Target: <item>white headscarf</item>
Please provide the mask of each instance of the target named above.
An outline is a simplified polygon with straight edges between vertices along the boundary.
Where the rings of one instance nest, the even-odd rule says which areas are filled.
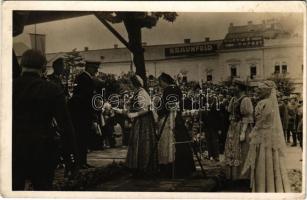
[[[265,140],[259,139],[261,140],[257,140],[257,138],[253,143],[253,138],[251,141],[249,151],[241,173],[245,174],[250,167],[252,168],[251,173],[252,171],[251,177],[253,178],[254,174],[254,170],[256,162],[256,148],[255,144],[263,143],[264,142],[267,148],[271,148],[278,151],[280,156],[285,156],[286,145],[279,111],[279,107],[276,94],[277,92],[275,83],[272,81],[267,81],[269,80],[259,83],[258,87],[261,88],[270,90],[270,96],[267,98],[269,106],[268,104],[265,109],[270,109],[262,112],[272,112],[272,126],[270,126],[271,130],[270,131],[271,134],[265,135]]]
[[[271,102],[273,113],[274,111],[273,117],[272,136],[271,141],[272,139],[272,145],[273,149],[278,150],[284,155],[285,155],[286,144],[285,141],[284,136],[283,129],[280,117],[279,108],[277,97],[277,92],[275,83],[272,81],[265,81],[266,84],[270,87],[271,91],[271,93],[269,99]]]
[[[143,88],[144,86],[144,82],[142,78],[138,75],[135,75],[138,81]]]

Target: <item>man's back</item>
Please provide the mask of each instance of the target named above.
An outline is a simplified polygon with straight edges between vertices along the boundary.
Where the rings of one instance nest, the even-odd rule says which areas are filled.
[[[41,136],[47,134],[47,130],[51,128],[51,120],[54,115],[56,99],[61,97],[63,94],[61,90],[55,85],[40,78],[38,74],[32,73],[26,73],[14,81],[13,86],[13,113],[14,133],[27,135],[27,136],[39,134]]]
[[[73,166],[72,162],[76,151],[74,131],[71,122],[63,92],[58,86],[40,77],[43,72],[46,61],[45,57],[40,52],[33,50],[28,50],[22,55],[21,65],[24,73],[13,81],[13,109],[12,154],[12,186],[13,190],[24,190],[26,178],[32,182],[33,190],[48,190],[52,189],[52,185],[54,170],[56,166],[58,157],[57,153],[58,149],[55,141],[56,131],[52,127],[53,118],[57,123],[58,129],[61,134],[63,149],[63,156],[66,162]],[[69,166],[69,171],[74,169]]]
[[[14,141],[22,141],[22,145],[28,145],[27,141],[33,143],[48,139],[52,139],[55,133],[52,128],[52,120],[55,119],[60,130],[66,147],[69,152],[74,152],[74,132],[73,128],[66,104],[63,92],[59,87],[54,84],[39,77],[39,75],[34,73],[25,73],[20,77],[13,81],[13,137]]]

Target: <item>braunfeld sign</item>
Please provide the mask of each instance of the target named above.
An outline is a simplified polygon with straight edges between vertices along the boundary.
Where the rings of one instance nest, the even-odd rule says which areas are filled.
[[[166,57],[175,56],[190,56],[204,54],[208,54],[215,53],[217,49],[217,44],[201,44],[199,45],[180,46],[179,47],[165,48],[165,55]]]

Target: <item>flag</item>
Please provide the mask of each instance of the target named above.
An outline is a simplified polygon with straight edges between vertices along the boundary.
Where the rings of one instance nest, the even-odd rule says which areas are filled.
[[[42,34],[38,34],[30,33],[30,35],[31,45],[32,49],[40,51],[43,54],[45,54],[45,47],[46,35]]]

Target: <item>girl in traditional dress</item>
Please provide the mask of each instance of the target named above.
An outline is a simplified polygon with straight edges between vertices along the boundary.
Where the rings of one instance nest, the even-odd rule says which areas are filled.
[[[253,192],[290,192],[290,189],[287,172],[285,166],[285,152],[286,144],[284,138],[283,130],[280,118],[275,86],[274,82],[270,81],[263,81],[265,82],[259,83],[258,94],[261,100],[258,103],[255,109],[255,114],[256,122],[251,134],[251,140],[248,155],[243,168],[242,175],[250,170],[251,188]]]
[[[159,79],[160,84],[163,89],[162,101],[160,106],[158,110],[159,122],[159,127],[160,139],[158,143],[158,158],[160,166],[160,170],[161,176],[166,177],[186,177],[190,175],[195,171],[195,166],[192,151],[190,146],[191,138],[186,127],[183,119],[181,114],[182,108],[182,94],[180,89],[175,83],[172,77],[168,74],[162,73]]]
[[[131,77],[131,81],[135,89],[134,95],[131,100],[129,113],[126,115],[132,120],[132,124],[128,147],[128,150],[126,162],[128,167],[133,170],[135,176],[140,176],[148,175],[150,176],[156,173],[158,168],[157,163],[157,141],[155,133],[155,124],[154,120],[153,113],[150,109],[150,105],[151,101],[149,95],[143,87],[143,80],[137,75]]]
[[[230,113],[230,123],[226,140],[225,147],[225,154],[226,173],[227,179],[234,181],[235,180],[248,180],[249,176],[242,176],[240,175],[242,167],[244,163],[246,156],[248,152],[249,144],[249,135],[251,131],[252,127],[253,119],[253,107],[252,103],[251,98],[245,95],[246,90],[246,86],[241,82],[238,81],[234,83],[237,85],[236,91],[237,95],[232,98],[229,103],[228,110]]]

